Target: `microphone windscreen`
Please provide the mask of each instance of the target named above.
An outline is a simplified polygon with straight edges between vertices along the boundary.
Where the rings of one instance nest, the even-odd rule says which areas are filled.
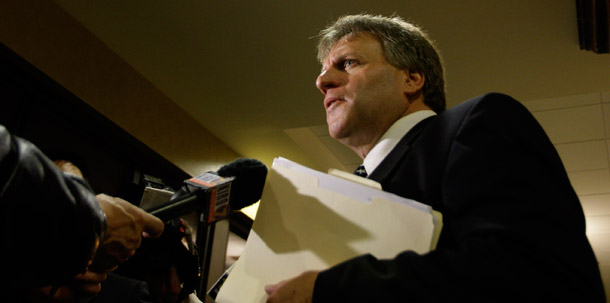
[[[268,170],[266,166],[259,160],[247,158],[240,158],[221,167],[217,172],[218,175],[222,177],[235,177],[231,185],[230,202],[230,207],[234,210],[239,210],[256,202],[261,198]]]

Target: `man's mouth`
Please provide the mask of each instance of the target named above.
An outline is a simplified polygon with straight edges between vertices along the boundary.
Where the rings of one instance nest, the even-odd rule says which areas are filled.
[[[328,110],[335,104],[340,101],[344,101],[343,100],[339,98],[334,98],[335,97],[331,98],[327,98],[324,100],[324,104],[327,111]]]

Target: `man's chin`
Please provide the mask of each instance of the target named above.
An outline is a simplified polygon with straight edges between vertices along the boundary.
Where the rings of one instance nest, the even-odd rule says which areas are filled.
[[[328,123],[328,131],[330,136],[334,139],[340,141],[345,138],[345,135],[343,133],[343,129],[339,124],[338,122],[336,123]]]

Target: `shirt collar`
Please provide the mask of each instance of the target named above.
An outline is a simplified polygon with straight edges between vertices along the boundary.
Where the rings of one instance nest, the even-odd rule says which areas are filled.
[[[436,115],[435,111],[429,110],[420,110],[405,116],[396,121],[378,141],[366,156],[363,163],[368,174],[370,175],[398,143],[402,137],[404,137],[416,124],[429,117]]]

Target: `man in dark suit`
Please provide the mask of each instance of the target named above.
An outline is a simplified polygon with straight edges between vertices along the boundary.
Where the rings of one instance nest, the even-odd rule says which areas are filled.
[[[445,111],[443,70],[440,57],[431,42],[421,30],[399,18],[361,15],[343,17],[320,34],[319,57],[323,67],[316,84],[323,94],[330,135],[348,146],[363,158],[368,177],[381,183],[384,190],[428,204],[443,214],[443,228],[437,248],[424,256],[408,250],[389,260],[379,260],[370,255],[360,256],[320,272],[308,271],[297,277],[266,287],[270,302],[535,302],[605,302],[605,296],[596,259],[586,237],[583,211],[557,153],[541,127],[522,105],[506,95],[489,94],[470,100]]]

